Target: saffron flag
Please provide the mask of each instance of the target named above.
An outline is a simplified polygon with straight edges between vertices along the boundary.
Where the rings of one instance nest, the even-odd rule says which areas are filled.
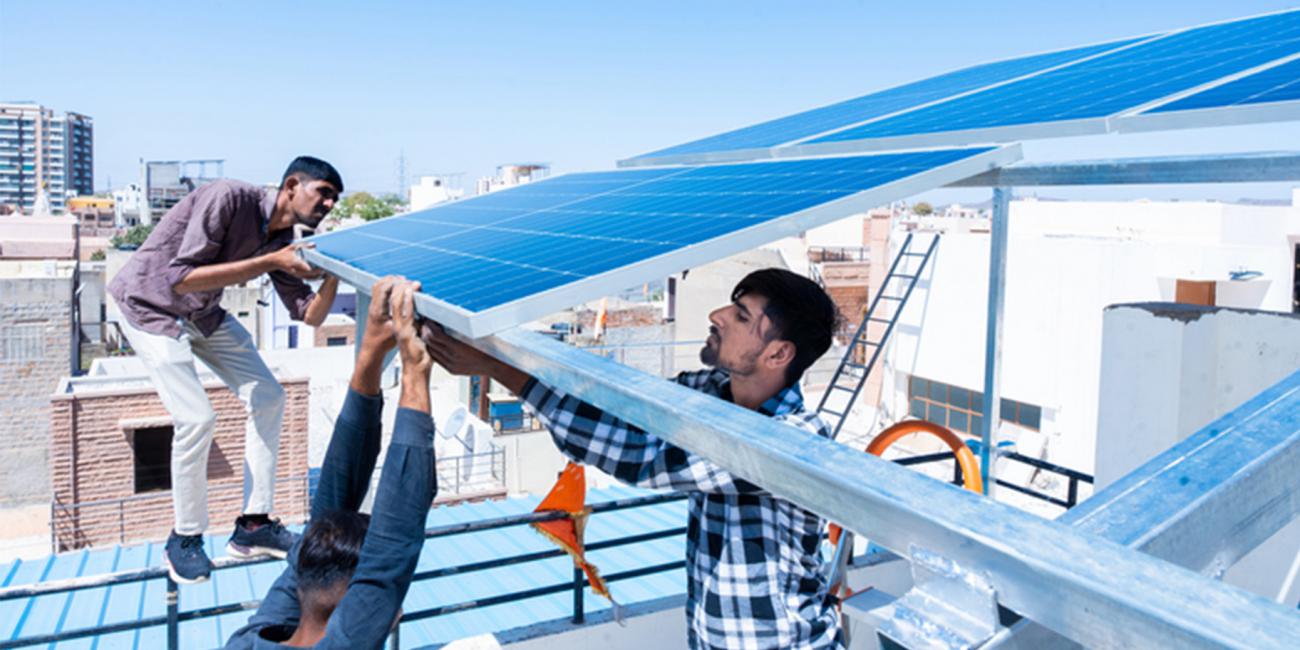
[[[559,546],[569,554],[577,567],[582,569],[595,593],[608,599],[613,606],[615,619],[622,624],[621,608],[614,600],[607,586],[595,566],[586,560],[583,539],[585,525],[590,509],[585,505],[586,487],[584,466],[570,462],[561,473],[556,483],[533,512],[565,512],[568,518],[532,523],[533,528]]]

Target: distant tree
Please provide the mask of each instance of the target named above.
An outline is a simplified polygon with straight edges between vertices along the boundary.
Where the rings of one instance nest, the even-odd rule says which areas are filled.
[[[119,249],[133,249],[137,248],[143,244],[153,230],[153,225],[138,225],[132,227],[125,232],[113,236],[110,240],[110,245]]]
[[[913,212],[919,216],[927,216],[933,214],[933,206],[927,202],[918,202],[913,207]]]
[[[97,250],[92,253],[89,259],[91,261],[106,261],[106,251],[101,249],[102,250]]]
[[[330,214],[331,218],[342,220],[353,217],[357,217],[367,221],[371,221],[387,217],[397,213],[404,207],[401,198],[395,195],[384,195],[377,197],[366,192],[360,191],[349,194],[338,203]]]

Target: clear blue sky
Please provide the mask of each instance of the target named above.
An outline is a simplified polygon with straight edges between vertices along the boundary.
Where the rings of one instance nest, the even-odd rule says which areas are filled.
[[[399,152],[405,151],[408,174],[465,171],[468,183],[506,161],[550,161],[558,172],[609,168],[621,158],[982,61],[1288,8],[1298,1],[1179,0],[848,2],[457,2],[96,2],[0,0],[0,99],[22,99],[92,115],[96,128],[96,188],[138,179],[138,159],[225,158],[227,175],[252,181],[275,180],[292,155],[311,152],[337,163],[350,190],[394,191]],[[1028,144],[1027,157],[1038,160],[1172,153],[1266,150],[1295,146],[1300,129],[1295,123],[1137,136],[1110,136]],[[1286,196],[1283,185],[1182,188],[1186,197]],[[1105,196],[1169,195],[1157,189],[1105,191]],[[1076,190],[1052,195],[1100,196]]]

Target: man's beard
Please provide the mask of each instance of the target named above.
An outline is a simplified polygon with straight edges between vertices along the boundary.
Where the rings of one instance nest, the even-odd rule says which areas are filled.
[[[706,343],[699,352],[700,361],[706,366],[711,367],[716,367],[718,360],[718,349],[707,342]]]
[[[716,339],[718,344],[712,346],[708,341],[700,351],[699,356],[701,362],[708,367],[724,370],[735,376],[746,376],[756,372],[759,353],[754,353],[740,363],[733,366],[728,366],[720,363],[720,339]]]

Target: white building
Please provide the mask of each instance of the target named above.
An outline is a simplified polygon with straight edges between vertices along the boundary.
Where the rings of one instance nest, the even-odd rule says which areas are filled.
[[[450,175],[426,175],[420,176],[417,183],[408,188],[408,203],[410,211],[421,210],[440,203],[461,198],[464,194],[464,189],[452,187]]]
[[[1236,205],[1202,202],[1040,202],[1029,200],[1011,204],[1001,374],[1003,439],[1017,440],[1020,452],[1088,473],[1095,471],[1094,446],[1097,429],[1103,312],[1110,304],[1160,301],[1291,312],[1300,229],[1300,208]],[[905,309],[886,357],[879,426],[912,416],[931,419],[959,431],[979,432],[979,397],[982,390],[990,239],[988,233],[953,231],[946,233]],[[897,229],[890,244],[896,249],[902,239]]]
[[[545,178],[550,175],[550,165],[543,163],[518,163],[498,165],[496,177],[481,177],[476,184],[476,194],[484,194]]]

